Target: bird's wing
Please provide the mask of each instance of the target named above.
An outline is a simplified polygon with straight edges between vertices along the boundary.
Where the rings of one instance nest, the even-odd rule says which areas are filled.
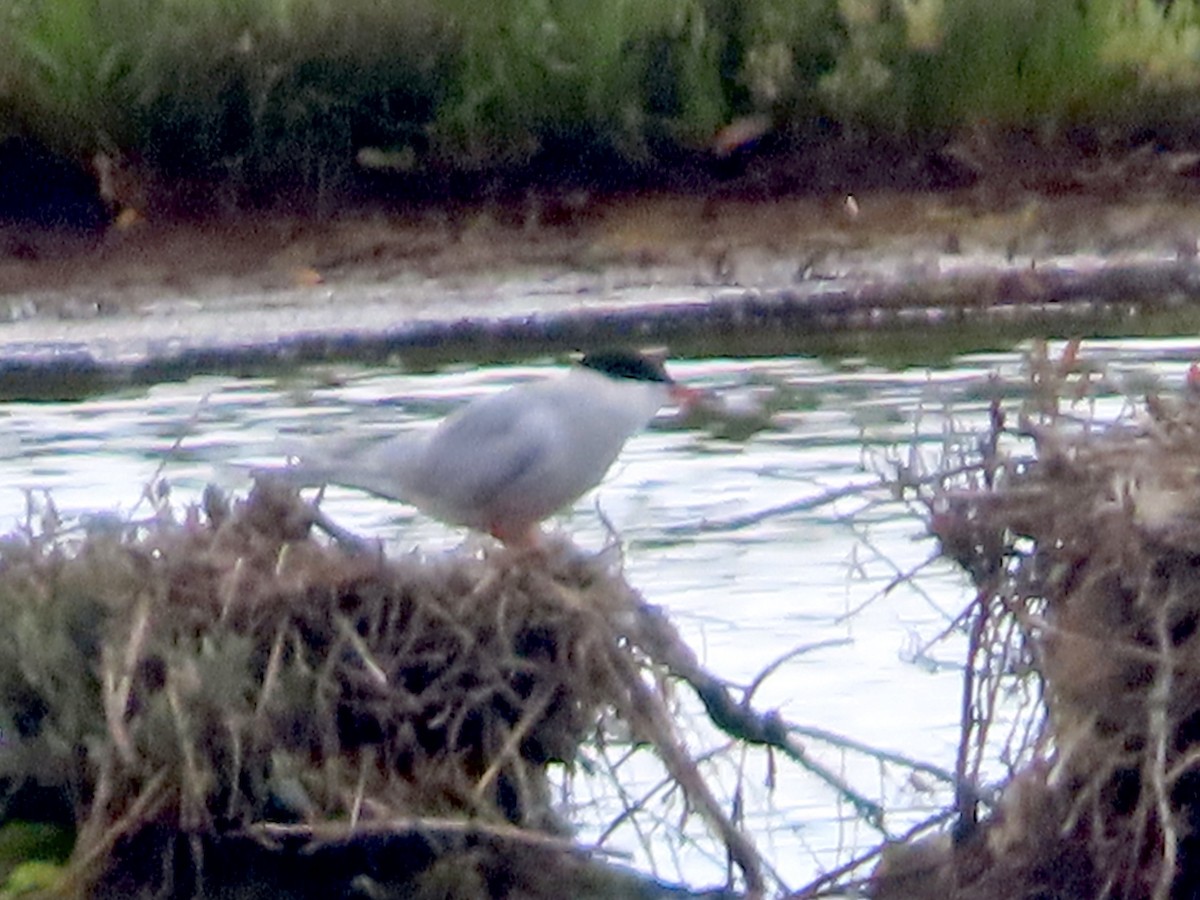
[[[444,420],[436,429],[424,435],[400,435],[366,447],[342,444],[309,449],[296,464],[280,472],[295,484],[335,483],[363,490],[385,498],[410,503],[441,519],[475,527],[491,527],[490,517],[512,497],[503,493],[538,490],[544,466],[554,467],[562,454],[561,409],[535,385],[523,391],[502,393],[471,404]]]
[[[488,506],[501,491],[535,469],[553,449],[554,435],[552,418],[534,397],[502,394],[472,405],[443,422],[423,447],[420,464],[414,474],[419,479],[421,492],[439,495],[450,506],[460,509],[476,509]]]

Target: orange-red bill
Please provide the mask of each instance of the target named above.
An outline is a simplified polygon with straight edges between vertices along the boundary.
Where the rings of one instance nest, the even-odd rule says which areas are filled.
[[[708,397],[709,392],[705,390],[678,384],[672,384],[670,388],[670,396],[673,402],[686,409],[696,405],[704,400]]]

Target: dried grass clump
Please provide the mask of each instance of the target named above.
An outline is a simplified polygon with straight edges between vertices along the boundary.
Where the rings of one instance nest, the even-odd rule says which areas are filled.
[[[939,487],[926,497],[943,551],[970,574],[979,593],[964,623],[970,635],[957,825],[952,835],[890,850],[873,880],[877,897],[1050,898],[1086,897],[1163,898],[1196,896],[1200,889],[1200,537],[1200,401],[1191,384],[1177,397],[1151,397],[1112,423],[1100,424],[1065,409],[1086,398],[1098,374],[1083,375],[1072,350],[1062,362],[1034,359],[1030,398],[1012,429],[996,404],[990,434],[950,465]],[[1006,785],[995,813],[976,823],[978,793],[965,762],[990,729],[1007,727],[982,714],[984,697],[1019,668],[1036,680],[1045,701],[1045,715],[1018,754],[1025,762]]]
[[[215,499],[176,522],[167,511],[140,525],[98,525],[85,537],[72,539],[53,522],[0,543],[0,781],[8,798],[5,819],[53,815],[78,831],[70,872],[76,890],[102,896],[210,893],[231,858],[240,870],[270,870],[274,892],[288,894],[289,859],[321,863],[294,869],[292,882],[321,875],[325,882],[292,884],[293,896],[332,896],[366,890],[362,878],[407,885],[419,873],[435,896],[480,896],[529,860],[528,883],[576,862],[550,808],[546,763],[571,759],[604,710],[613,710],[657,740],[644,698],[648,663],[621,631],[636,622],[637,596],[614,571],[560,547],[532,560],[501,551],[436,559],[357,554],[309,538],[310,511],[291,494],[261,488],[231,508]],[[458,886],[450,891],[438,861],[450,847],[463,853],[449,869]]]

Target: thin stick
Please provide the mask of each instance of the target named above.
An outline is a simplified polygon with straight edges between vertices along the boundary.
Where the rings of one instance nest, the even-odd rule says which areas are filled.
[[[964,669],[960,716],[960,738],[957,752],[954,782],[956,786],[955,807],[959,820],[956,827],[963,830],[973,828],[977,820],[977,796],[975,792],[967,790],[971,740],[975,716],[974,697],[976,662],[981,649],[983,631],[987,620],[987,593],[981,590],[977,595],[975,605],[977,609],[970,631],[966,663]]]
[[[956,814],[953,808],[944,809],[915,825],[894,839],[881,842],[868,851],[825,873],[807,885],[788,895],[784,900],[807,900],[826,895],[826,889],[835,885],[833,896],[844,897],[857,895],[848,891],[848,885],[838,884],[844,876],[859,869],[882,854],[890,844],[907,844],[919,834],[945,822]]]
[[[261,840],[274,841],[291,838],[308,841],[307,852],[313,852],[325,846],[339,846],[351,844],[362,838],[393,837],[415,834],[459,835],[466,837],[486,837],[502,841],[555,850],[574,855],[607,854],[603,848],[578,844],[572,840],[504,823],[445,817],[397,816],[349,823],[329,822],[306,824],[291,824],[266,822],[250,825],[239,833]]]
[[[1153,896],[1155,900],[1169,900],[1176,875],[1179,837],[1171,805],[1166,776],[1168,746],[1170,739],[1169,707],[1174,683],[1174,661],[1171,657],[1172,647],[1169,623],[1170,602],[1163,602],[1155,618],[1155,631],[1160,657],[1155,678],[1147,698],[1148,714],[1148,728],[1154,754],[1147,760],[1150,770],[1149,775],[1162,837],[1162,850]]]
[[[483,800],[484,795],[503,767],[505,763],[510,761],[520,765],[523,761],[518,751],[522,742],[534,726],[542,722],[544,714],[555,694],[556,689],[552,686],[542,688],[538,697],[527,702],[522,712],[522,718],[509,733],[502,747],[476,784],[474,790],[474,799],[477,803]]]
[[[108,856],[119,840],[126,834],[141,826],[168,798],[169,792],[166,786],[168,771],[167,767],[162,767],[148,779],[136,798],[129,806],[123,816],[106,829],[98,839],[89,843],[83,856],[71,864],[69,879],[79,883],[85,882],[93,868]]]
[[[819,650],[850,645],[852,641],[847,638],[837,638],[797,646],[779,656],[762,669],[744,691],[743,703],[748,705],[760,686],[785,663],[799,656]]]

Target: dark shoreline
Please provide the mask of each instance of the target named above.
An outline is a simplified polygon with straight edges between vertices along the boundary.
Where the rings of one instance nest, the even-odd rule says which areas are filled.
[[[968,346],[1004,346],[1028,337],[1081,336],[1140,333],[1176,333],[1200,326],[1200,264],[1194,259],[1151,259],[1077,268],[1068,259],[1041,266],[982,267],[968,274],[813,280],[784,288],[691,287],[694,301],[584,307],[491,316],[485,314],[416,321],[372,330],[328,329],[281,334],[277,339],[244,343],[188,337],[186,316],[173,322],[178,332],[153,341],[130,341],[124,346],[90,342],[0,343],[0,396],[10,400],[72,399],[117,388],[183,380],[200,375],[260,376],[315,364],[348,363],[432,368],[456,360],[500,361],[526,359],[614,345],[664,345],[677,355],[772,355],[782,353],[838,354],[873,345],[885,352],[915,342],[934,348],[939,333]]]

